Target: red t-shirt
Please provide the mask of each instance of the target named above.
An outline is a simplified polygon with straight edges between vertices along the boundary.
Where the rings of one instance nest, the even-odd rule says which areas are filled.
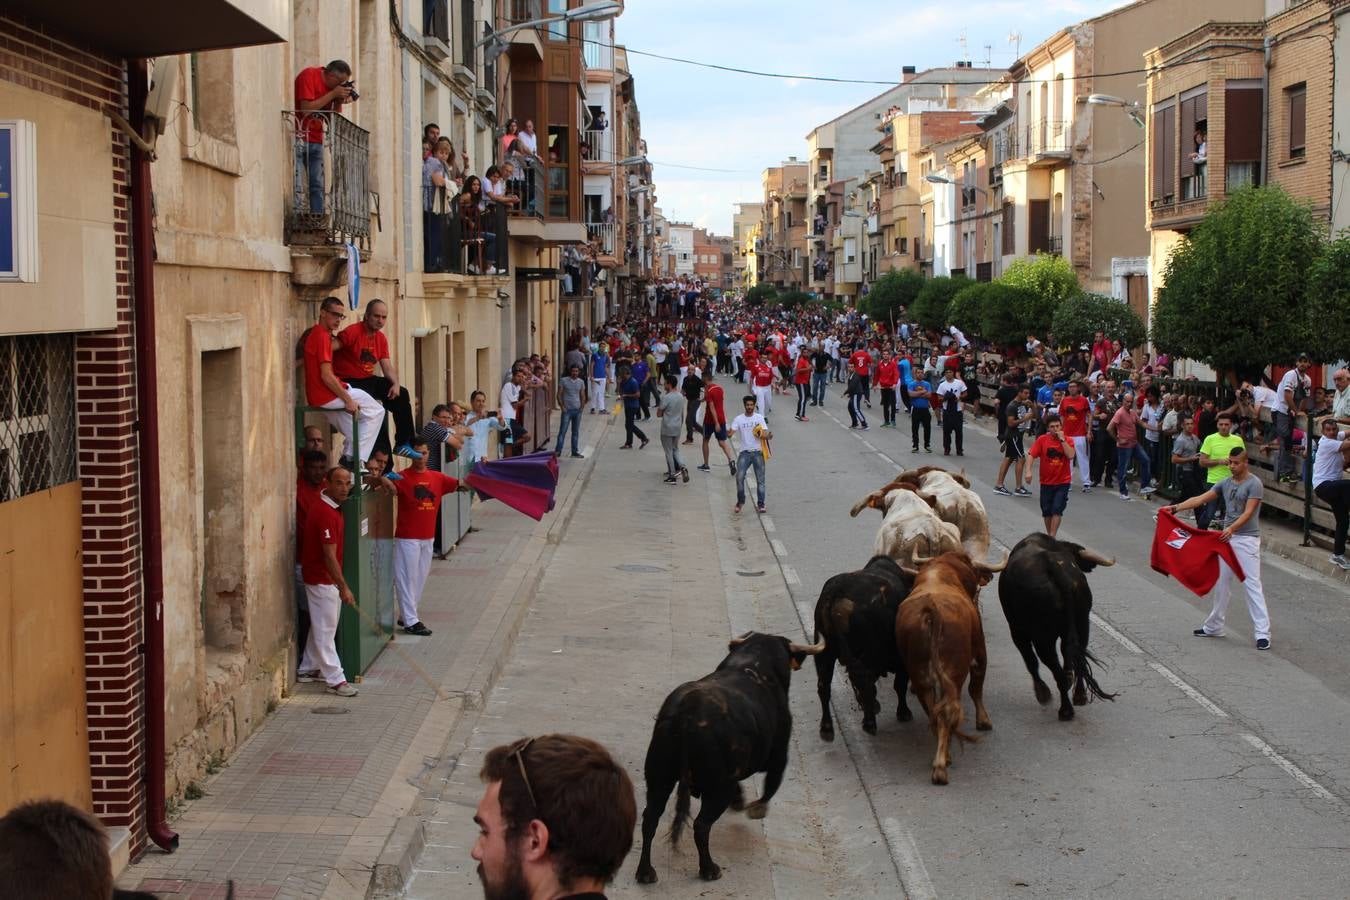
[[[1039,436],[1028,452],[1029,456],[1041,459],[1040,480],[1041,485],[1057,485],[1071,483],[1071,470],[1069,460],[1060,443],[1053,435],[1047,433]]]
[[[310,329],[304,345],[304,365],[307,403],[312,406],[323,406],[337,397],[324,383],[321,377],[321,364],[325,362],[333,363],[332,336],[324,327],[316,325]]]
[[[791,354],[785,349],[780,347],[773,351],[773,356],[775,364],[779,366],[788,366],[791,362]]]
[[[704,422],[716,425],[726,425],[726,420],[723,405],[724,392],[720,385],[713,383],[706,386],[704,394]]]
[[[897,363],[893,360],[883,361],[878,363],[876,375],[877,385],[882,388],[891,388],[895,387],[899,379],[899,371]]]
[[[393,483],[399,499],[395,535],[399,539],[429,540],[435,537],[437,511],[442,497],[457,490],[459,482],[454,478],[429,469],[420,473],[409,467],[400,473],[401,478]]]
[[[798,359],[793,375],[793,380],[794,384],[805,385],[810,383],[812,368],[812,363],[806,356],[802,355],[798,357]]]
[[[344,521],[341,511],[327,495],[323,494],[312,503],[307,512],[300,559],[304,584],[314,585],[333,584],[324,561],[323,546],[336,545],[337,561],[340,567],[343,561]]]
[[[1062,400],[1058,410],[1063,422],[1063,430],[1066,437],[1085,437],[1087,433],[1087,422],[1090,411],[1088,399],[1080,395],[1076,397],[1067,396]]]
[[[849,358],[849,364],[857,374],[864,377],[868,375],[872,362],[871,356],[864,350],[857,350]]]
[[[744,362],[747,368],[753,368],[759,359],[759,353],[755,348],[751,347],[745,350],[743,356]]]
[[[1092,355],[1099,369],[1105,371],[1114,355],[1112,347],[1109,341],[1104,340],[1093,344],[1092,351]]]
[[[294,85],[296,111],[302,110],[302,102],[317,100],[329,92],[330,88],[326,84],[323,77],[324,68],[316,66],[303,69],[296,77]],[[304,126],[307,143],[323,143],[324,137],[325,117],[314,115],[304,117]],[[343,104],[335,101],[327,109],[340,112]]]
[[[337,336],[343,346],[333,354],[334,373],[341,379],[360,379],[375,375],[377,362],[390,356],[388,342],[382,331],[370,331],[363,322],[357,322],[340,331]]]
[[[320,498],[324,485],[313,486],[302,475],[297,475],[296,500],[296,559],[301,560],[304,535],[308,513],[314,503],[321,502]]]
[[[753,376],[754,385],[758,387],[767,387],[772,385],[775,378],[773,368],[766,362],[761,362],[754,367]]]

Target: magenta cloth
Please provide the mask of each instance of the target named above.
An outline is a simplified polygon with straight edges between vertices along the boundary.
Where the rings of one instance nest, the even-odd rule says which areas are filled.
[[[539,451],[527,455],[494,461],[480,460],[466,477],[466,482],[485,500],[497,500],[537,520],[554,508],[556,487],[559,473],[557,458],[550,451]]]

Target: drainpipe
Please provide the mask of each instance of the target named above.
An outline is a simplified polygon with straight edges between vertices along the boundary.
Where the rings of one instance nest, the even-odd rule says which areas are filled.
[[[1262,135],[1261,144],[1262,152],[1260,185],[1268,185],[1268,161],[1269,157],[1270,107],[1269,89],[1270,73],[1273,62],[1273,38],[1267,35],[1263,41],[1264,62],[1262,76]]]
[[[150,154],[136,145],[131,148],[130,190],[134,344],[137,397],[139,446],[142,570],[144,622],[144,727],[147,834],[163,850],[172,852],[178,847],[179,837],[167,824],[165,806],[165,701],[162,554],[161,550],[160,475],[153,275],[154,247]],[[128,95],[132,122],[140,131],[149,84],[146,59],[128,60]]]

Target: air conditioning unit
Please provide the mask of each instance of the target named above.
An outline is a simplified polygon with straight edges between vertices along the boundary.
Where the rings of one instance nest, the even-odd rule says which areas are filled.
[[[177,57],[169,56],[156,59],[151,75],[151,84],[146,100],[144,112],[146,128],[152,130],[152,134],[142,135],[152,142],[154,137],[164,134],[168,127],[168,122],[179,75],[179,61]]]

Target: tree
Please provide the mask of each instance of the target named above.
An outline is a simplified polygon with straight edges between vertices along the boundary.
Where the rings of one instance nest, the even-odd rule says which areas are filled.
[[[1061,301],[1080,292],[1080,286],[1070,263],[1062,257],[1039,252],[1033,259],[1016,259],[1000,277],[999,282],[1024,291],[1019,317],[1025,334],[1033,333],[1043,338],[1050,330],[1055,310]]]
[[[915,300],[911,311],[915,320],[925,328],[936,330],[945,329],[948,324],[948,308],[954,296],[961,290],[974,283],[971,279],[961,276],[952,277],[940,276],[927,279]]]
[[[746,305],[752,308],[757,308],[774,301],[777,296],[777,289],[772,284],[762,283],[754,286],[745,295]]]
[[[1323,239],[1309,206],[1295,201],[1276,185],[1241,189],[1222,203],[1211,207],[1185,240],[1176,247],[1166,264],[1164,286],[1159,290],[1153,316],[1153,340],[1158,349],[1174,356],[1204,361],[1220,372],[1245,373],[1262,370],[1273,361],[1290,361],[1313,342],[1312,327],[1306,301],[1310,273],[1319,262]],[[1321,277],[1333,292],[1341,274],[1333,271]]]
[[[982,309],[985,298],[992,286],[992,283],[974,283],[963,288],[952,298],[947,315],[950,324],[954,325],[969,337],[982,334]]]
[[[979,335],[991,343],[1005,347],[1020,346],[1028,332],[1036,329],[1028,327],[1028,310],[1033,310],[1040,304],[1040,300],[1031,290],[999,282],[992,282],[987,285],[981,295]]]
[[[902,308],[912,307],[925,282],[924,278],[912,269],[891,270],[876,281],[860,304],[861,311],[875,320],[886,322],[900,318]]]
[[[1118,339],[1127,350],[1142,345],[1147,337],[1146,326],[1128,303],[1100,294],[1085,293],[1067,297],[1057,307],[1050,328],[1058,342],[1070,345],[1090,344],[1096,331],[1103,331],[1108,339]]]
[[[1350,359],[1350,236],[1345,236],[1326,245],[1310,271],[1306,306],[1311,336],[1306,348],[1309,355],[1317,362],[1332,362],[1343,359]]]

